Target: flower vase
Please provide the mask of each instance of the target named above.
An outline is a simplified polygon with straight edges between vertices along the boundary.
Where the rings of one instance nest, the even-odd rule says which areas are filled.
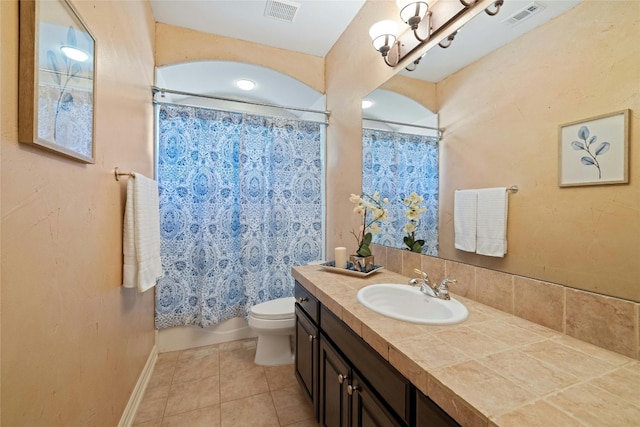
[[[366,256],[360,256],[356,254],[354,255],[350,255],[349,259],[353,265],[353,268],[357,271],[364,273],[368,273],[374,269],[374,255]]]

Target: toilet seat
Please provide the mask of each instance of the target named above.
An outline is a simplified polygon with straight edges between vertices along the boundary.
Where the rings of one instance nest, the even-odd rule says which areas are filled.
[[[293,297],[289,297],[285,298],[281,298],[268,301],[252,306],[250,310],[250,315],[256,319],[269,320],[286,320],[294,318],[295,298]]]

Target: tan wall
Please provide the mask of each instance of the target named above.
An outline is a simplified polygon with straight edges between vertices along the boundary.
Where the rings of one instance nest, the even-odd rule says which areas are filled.
[[[325,93],[324,76],[324,59],[319,57],[240,40],[225,37],[161,23],[156,23],[156,49],[155,58],[157,67],[185,62],[211,60],[221,60],[243,62],[270,68],[290,76],[306,84],[321,93]]]
[[[440,123],[446,130],[441,146],[440,221],[440,256],[633,300],[640,301],[640,161],[637,153],[640,140],[640,45],[632,35],[640,34],[640,3],[635,1],[617,2],[587,1],[562,16],[475,63],[438,84]],[[626,185],[558,188],[558,125],[619,110],[631,108],[630,133],[630,183]],[[455,189],[514,185],[518,185],[521,191],[509,197],[508,254],[504,259],[494,259],[456,251],[453,246],[453,193]]]
[[[153,77],[154,24],[149,2],[73,1],[97,40],[97,82],[95,114],[95,165],[85,165],[17,142],[18,22],[18,5],[16,1],[1,1],[2,13],[2,156],[1,160],[2,256],[1,296],[2,300],[2,426],[117,425],[132,391],[154,344],[153,291],[142,294],[121,287],[122,225],[126,181],[116,182],[112,172],[115,166],[153,176],[153,129],[150,87]]]
[[[380,86],[383,89],[389,90],[403,95],[415,101],[424,106],[433,112],[437,112],[438,107],[437,98],[437,92],[435,83],[419,80],[401,75],[396,75]]]
[[[372,48],[368,30],[372,24],[383,19],[396,19],[397,9],[395,2],[389,0],[379,1],[368,0],[358,14],[325,58],[327,109],[331,111],[330,124],[327,130],[326,173],[326,239],[327,259],[333,259],[333,248],[337,246],[346,246],[351,253],[356,249],[355,239],[350,233],[359,226],[359,217],[352,212],[353,206],[349,201],[350,193],[361,193],[362,147],[361,101],[363,97],[386,81],[395,73],[394,69],[385,65],[379,53]]]

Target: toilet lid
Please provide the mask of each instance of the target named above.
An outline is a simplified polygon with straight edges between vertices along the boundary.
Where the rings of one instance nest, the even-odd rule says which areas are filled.
[[[251,315],[257,318],[271,320],[279,320],[292,318],[294,317],[295,297],[288,297],[286,298],[281,298],[272,300],[255,305],[251,309]]]

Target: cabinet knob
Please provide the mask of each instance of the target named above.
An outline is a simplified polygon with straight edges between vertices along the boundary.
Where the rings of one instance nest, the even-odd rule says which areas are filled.
[[[309,342],[312,342],[315,338],[316,340],[316,336],[312,335],[309,335]]]
[[[340,374],[338,376],[338,381],[341,385],[344,381],[345,380],[349,378],[348,375],[344,375]]]
[[[306,297],[300,297],[296,300],[299,301],[297,302],[301,304],[308,301],[309,299]]]
[[[348,394],[351,395],[356,391],[358,390],[358,387],[356,386],[348,385],[347,390]]]

